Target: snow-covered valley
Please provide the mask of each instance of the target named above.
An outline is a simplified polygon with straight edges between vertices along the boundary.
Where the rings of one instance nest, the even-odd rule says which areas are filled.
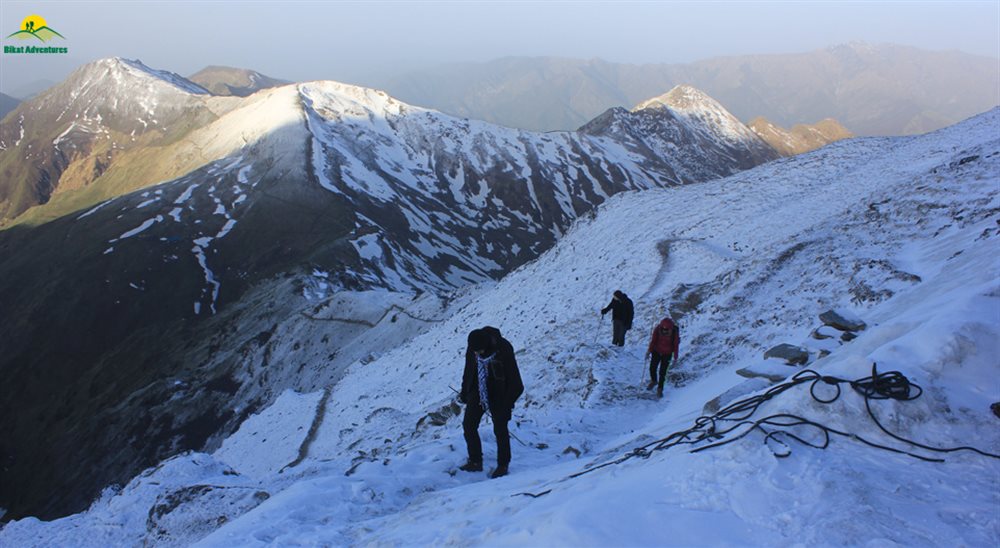
[[[173,545],[230,546],[303,545],[926,545],[994,546],[1000,542],[1000,432],[991,404],[1000,400],[1000,260],[1000,109],[949,128],[914,138],[854,139],[711,182],[675,188],[624,192],[613,196],[594,214],[579,219],[552,249],[499,280],[465,289],[443,309],[383,292],[302,295],[301,308],[350,298],[353,308],[393,306],[404,312],[370,316],[380,339],[333,384],[305,394],[289,390],[247,421],[214,452],[179,455],[106,492],[85,512],[49,522],[26,517],[0,529],[0,545]],[[685,445],[644,453],[575,478],[571,475],[610,462],[692,426],[712,399],[722,397],[713,409],[757,393],[805,368],[850,381],[870,376],[875,362],[880,372],[899,371],[924,391],[913,401],[879,400],[870,403],[881,424],[899,436],[938,448],[972,446],[993,456],[968,450],[940,453],[892,439],[870,419],[864,398],[846,386],[836,402],[819,403],[803,383],[762,404],[753,418],[789,413],[876,443],[944,462],[929,462],[835,434],[826,449],[812,448],[782,434],[767,444],[758,430],[730,444],[694,453]],[[511,475],[500,479],[454,470],[466,458],[454,388],[459,386],[467,332],[483,325],[497,326],[514,345],[527,391],[514,412]],[[663,400],[648,397],[644,359],[649,329],[668,312],[681,323],[681,358]],[[597,313],[617,288],[636,300],[636,325],[623,348],[610,347],[610,325]],[[832,308],[868,324],[853,340],[813,337],[831,332],[817,316]],[[762,355],[780,342],[807,349],[810,363],[800,368]],[[823,443],[818,430],[793,426],[786,430],[812,443]],[[488,461],[496,455],[491,428],[480,428]],[[413,322],[395,320],[404,313],[435,320],[415,330]],[[270,359],[287,372],[295,369],[280,353]],[[830,384],[814,388],[823,399],[834,396]],[[297,332],[286,325],[276,337]]]

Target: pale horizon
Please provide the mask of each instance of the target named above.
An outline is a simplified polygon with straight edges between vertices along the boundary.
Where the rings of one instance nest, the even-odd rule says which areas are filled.
[[[16,97],[37,81],[58,82],[76,67],[107,56],[137,59],[150,66],[188,76],[210,65],[252,69],[272,77],[292,81],[328,79],[363,85],[412,72],[455,63],[483,63],[507,57],[552,57],[634,64],[682,64],[718,57],[809,52],[849,43],[891,44],[931,51],[954,51],[1000,59],[1000,2],[507,2],[235,2],[225,1],[203,2],[28,2],[13,0],[0,4],[0,27],[6,45],[25,45],[6,36],[17,31],[26,16],[38,14],[65,37],[38,45],[68,47],[68,54],[27,55],[7,54],[0,56],[0,91]]]

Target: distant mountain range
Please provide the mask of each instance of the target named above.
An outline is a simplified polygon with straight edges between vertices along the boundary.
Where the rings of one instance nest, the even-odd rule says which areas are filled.
[[[220,66],[209,66],[188,77],[189,80],[208,90],[214,95],[225,96],[236,96],[245,97],[263,89],[288,84],[289,82],[269,77],[252,70]]]
[[[532,130],[576,129],[610,107],[632,105],[681,84],[694,85],[719,101],[744,122],[762,116],[783,127],[832,117],[855,134],[864,136],[916,134],[943,127],[1000,105],[1000,64],[997,59],[956,52],[933,52],[898,45],[854,43],[805,53],[723,57],[686,64],[631,65],[595,60],[510,57],[489,62],[448,65],[374,83],[401,99],[449,113]]]
[[[693,183],[726,176],[780,156],[707,94],[681,87],[629,111],[613,109],[579,131],[536,133],[455,117],[403,103],[380,91],[330,81],[269,87],[247,97],[217,95],[183,77],[117,57],[83,66],[65,81],[21,105],[0,124],[0,211],[10,224],[0,234],[0,298],[7,319],[2,329],[0,401],[0,505],[14,517],[28,514],[51,517],[82,509],[103,488],[179,452],[212,445],[287,387],[326,386],[372,346],[355,344],[378,322],[350,320],[372,305],[310,301],[308,296],[360,291],[396,305],[427,294],[435,302],[458,298],[466,285],[495,280],[546,251],[580,218],[617,193]],[[276,368],[269,341],[282,321],[304,315],[317,318],[322,330],[298,340],[295,351],[319,360],[309,370]]]

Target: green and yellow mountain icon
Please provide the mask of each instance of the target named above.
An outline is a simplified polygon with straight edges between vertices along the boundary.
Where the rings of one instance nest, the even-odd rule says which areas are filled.
[[[53,29],[47,26],[45,19],[37,15],[30,15],[23,20],[22,25],[23,29],[17,32],[11,34],[6,38],[13,38],[25,40],[34,38],[44,42],[57,37],[65,39],[66,38]]]

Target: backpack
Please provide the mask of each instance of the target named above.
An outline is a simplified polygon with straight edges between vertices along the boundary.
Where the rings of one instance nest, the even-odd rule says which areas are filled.
[[[662,355],[674,353],[675,342],[679,335],[679,327],[669,318],[665,318],[655,327],[656,341],[656,345],[651,349]]]

